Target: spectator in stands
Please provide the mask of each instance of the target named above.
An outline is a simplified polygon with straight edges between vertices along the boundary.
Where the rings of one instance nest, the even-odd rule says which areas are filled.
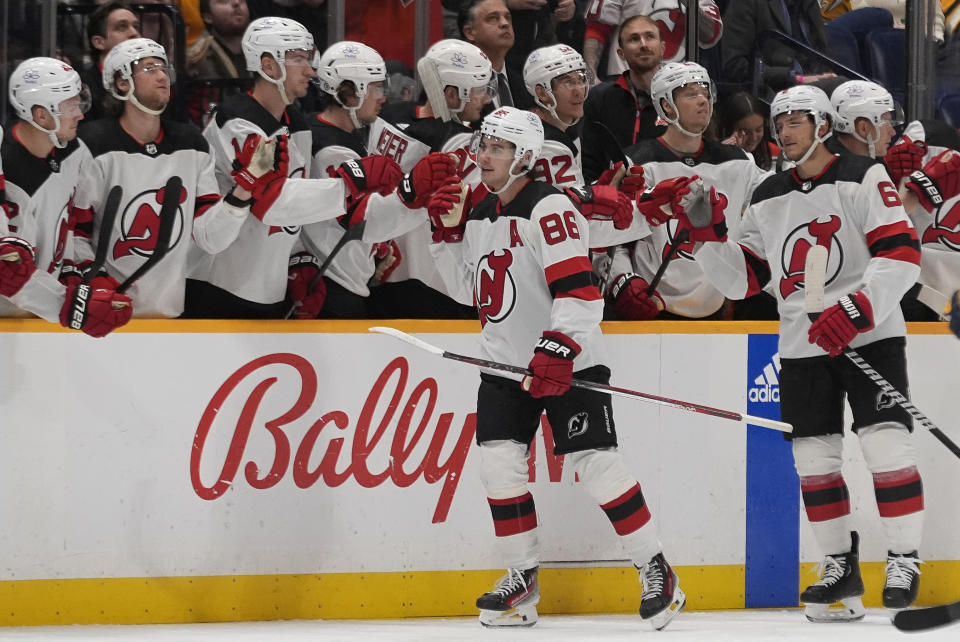
[[[781,31],[817,51],[826,52],[826,36],[817,0],[739,0],[729,5],[723,19],[726,26],[722,55],[722,75],[725,82],[741,84],[746,89],[757,71],[763,83],[771,90],[776,91],[797,84],[810,84],[835,74],[825,71],[813,60],[778,41],[769,40],[761,46],[760,35],[766,30]],[[759,52],[761,60],[759,69],[754,69],[755,59]]]
[[[102,66],[107,54],[117,43],[130,39],[140,37],[140,21],[125,2],[114,0],[101,5],[91,14],[87,26],[87,38],[90,49],[92,64],[81,73],[81,78],[90,91],[92,102],[91,107],[86,115],[87,121],[99,119],[106,115],[104,100],[107,95],[102,79]]]
[[[557,43],[556,31],[559,23],[569,22],[573,18],[576,7],[574,0],[508,0],[507,4],[511,11],[516,42],[507,55],[507,65],[521,70],[530,52],[537,48]]]
[[[664,46],[660,31],[655,21],[646,16],[633,16],[623,22],[619,29],[617,54],[629,68],[615,80],[605,82],[591,89],[584,105],[583,129],[581,158],[584,178],[588,183],[596,180],[609,163],[603,135],[596,133],[596,122],[602,122],[608,126],[621,148],[626,148],[645,138],[653,138],[662,134],[666,128],[657,124],[658,118],[650,96],[650,81],[662,62]]]
[[[627,66],[621,57],[610,54],[605,70],[598,69],[605,45],[617,34],[616,27],[629,18],[639,15],[649,16],[658,26],[664,45],[663,60],[676,61],[685,60],[686,22],[683,5],[679,0],[664,1],[646,0],[635,1],[615,0],[590,4],[586,16],[586,30],[584,48],[584,57],[587,64],[587,74],[592,84],[625,71]],[[719,10],[714,0],[698,0],[699,17],[698,42],[703,49],[713,47],[721,38],[723,27]]]
[[[506,63],[507,54],[514,45],[515,39],[511,13],[505,0],[470,0],[463,4],[458,15],[458,25],[463,38],[476,46],[490,59],[497,83],[498,94],[494,102],[495,106],[515,106],[522,109],[530,109],[533,105],[532,99],[524,87],[521,70],[508,67]]]
[[[200,0],[200,9],[206,28],[203,34],[188,51],[188,68],[191,76],[202,78],[247,78],[253,75],[247,70],[242,47],[242,37],[251,20],[246,0]]]
[[[761,101],[748,92],[738,92],[723,101],[717,111],[719,128],[719,136],[725,144],[735,145],[752,155],[757,166],[766,170],[777,169],[774,162],[780,153],[779,148],[771,139],[768,122],[768,112]]]

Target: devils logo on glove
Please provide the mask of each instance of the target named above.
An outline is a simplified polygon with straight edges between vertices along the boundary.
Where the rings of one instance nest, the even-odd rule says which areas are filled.
[[[115,243],[112,255],[115,260],[132,254],[141,257],[147,257],[152,254],[156,246],[157,233],[160,223],[160,207],[164,198],[164,187],[157,190],[147,190],[133,197],[127,204],[120,218],[120,237]],[[171,248],[176,246],[183,233],[184,225],[182,208],[177,207],[176,218],[170,243]],[[186,201],[187,193],[185,189],[181,189],[180,204]]]
[[[489,321],[495,323],[502,321],[511,313],[516,302],[517,291],[515,283],[509,271],[513,258],[510,250],[503,250],[503,253],[493,252],[482,258],[478,264],[476,274],[476,290],[475,295],[480,319],[482,327]]]
[[[779,286],[781,298],[785,300],[792,294],[803,289],[804,269],[807,253],[812,246],[819,245],[828,249],[829,257],[825,282],[829,283],[839,274],[843,260],[843,249],[835,235],[843,225],[840,217],[832,214],[826,222],[816,220],[796,228],[788,235],[783,247],[781,257],[781,267],[783,274]]]

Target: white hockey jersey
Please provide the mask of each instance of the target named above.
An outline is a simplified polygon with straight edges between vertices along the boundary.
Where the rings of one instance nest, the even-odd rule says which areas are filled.
[[[327,268],[324,275],[358,296],[369,296],[368,282],[374,274],[376,264],[373,256],[375,243],[386,241],[404,234],[422,224],[426,220],[426,209],[409,210],[394,192],[388,195],[371,194],[362,205],[363,211],[352,212],[351,216],[362,216],[366,223],[362,238],[348,242],[339,251]],[[312,178],[330,177],[344,161],[366,157],[367,151],[358,133],[347,132],[323,120],[319,113],[308,117],[313,143]],[[301,239],[304,249],[323,262],[345,233],[344,227],[335,219],[306,225],[302,228]]]
[[[299,237],[301,225],[336,218],[344,213],[345,194],[342,180],[333,178],[311,179],[312,139],[306,120],[296,107],[288,106],[283,116],[283,122],[279,121],[249,94],[240,94],[224,102],[203,132],[215,159],[215,175],[220,195],[233,190],[232,164],[237,151],[251,133],[265,138],[288,134],[289,176],[277,198],[262,219],[252,215],[247,217],[232,244],[216,256],[199,257],[189,274],[191,278],[207,282],[241,299],[259,304],[277,304],[285,299],[289,258]]]
[[[660,139],[648,139],[627,150],[634,162],[643,165],[645,181],[648,187],[665,180],[681,176],[699,175],[703,181],[705,190],[714,187],[727,197],[728,205],[725,214],[730,237],[736,239],[739,233],[741,215],[750,201],[751,193],[770,173],[759,168],[747,154],[737,147],[705,140],[697,154],[679,156]],[[693,243],[681,244],[677,254],[667,268],[657,288],[666,305],[666,310],[674,314],[692,318],[702,318],[713,314],[723,305],[724,295],[712,285],[700,266],[693,258]],[[674,240],[677,227],[676,220],[651,228],[651,235],[635,244],[632,251],[631,269],[649,282],[659,269]],[[615,263],[613,273],[617,274],[627,271]]]
[[[824,350],[808,341],[809,320],[804,309],[804,265],[808,249],[817,244],[828,248],[829,258],[826,275],[825,306],[832,306],[843,296],[862,290],[870,301],[874,315],[875,329],[857,335],[851,344],[854,348],[876,341],[905,334],[905,322],[898,302],[919,274],[920,251],[917,236],[883,165],[864,156],[838,155],[820,175],[810,180],[801,180],[794,171],[783,172],[767,179],[757,190],[743,220],[739,242],[704,243],[697,249],[696,259],[716,286],[734,300],[758,293],[769,282],[777,300],[780,318],[779,354],[785,358],[824,356]]]
[[[462,243],[432,243],[431,248],[451,291],[458,290],[457,300],[473,299],[478,310],[482,328],[480,342],[482,354],[488,359],[524,367],[529,364],[537,340],[545,330],[561,331],[578,343],[582,349],[574,363],[574,369],[579,370],[607,362],[599,323],[602,317],[603,300],[593,281],[588,253],[589,243],[587,222],[569,199],[554,187],[542,182],[529,182],[509,204],[502,206],[496,195],[489,195],[471,212]]]
[[[594,37],[609,44],[617,42],[618,28],[626,19],[639,15],[648,16],[657,23],[665,47],[663,62],[685,60],[686,25],[685,4],[676,0],[591,0],[586,13],[587,30],[586,38]],[[717,44],[722,34],[722,22],[719,9],[713,0],[698,0],[699,10],[699,43],[702,48],[709,48]],[[616,55],[614,46],[610,46],[607,75],[618,75],[627,69],[626,64]]]
[[[206,252],[217,252],[230,244],[248,210],[229,206],[220,200],[213,172],[213,160],[207,144],[196,127],[165,120],[157,140],[141,143],[124,130],[117,119],[107,117],[81,128],[80,136],[89,148],[93,159],[88,170],[82,174],[74,199],[75,241],[78,261],[93,260],[105,202],[112,186],[121,185],[123,194],[110,238],[104,268],[109,275],[121,282],[139,268],[155,249],[164,185],[174,174],[181,177],[183,185],[169,253],[126,292],[134,302],[134,316],[150,318],[177,317],[182,313],[189,254],[196,246]]]
[[[17,139],[17,127],[31,127],[22,121],[4,134],[0,155],[7,170],[5,192],[10,218],[6,221],[8,232],[30,242],[36,250],[35,262],[37,269],[30,281],[14,297],[16,304],[0,296],[0,317],[27,316],[29,311],[53,322],[58,322],[65,289],[57,280],[64,262],[74,259],[72,220],[70,215],[72,200],[82,174],[90,169],[91,155],[85,144],[78,140],[71,141],[62,149],[55,148],[47,158],[39,158],[30,153]]]

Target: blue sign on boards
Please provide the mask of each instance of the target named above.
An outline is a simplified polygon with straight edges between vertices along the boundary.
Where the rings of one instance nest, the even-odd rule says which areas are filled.
[[[747,608],[797,606],[799,599],[799,482],[795,470],[790,443],[779,432],[750,425],[747,431],[746,531],[745,604]],[[748,394],[747,414],[779,420],[779,356],[777,352],[778,335],[772,334],[751,334],[748,338],[747,383]]]

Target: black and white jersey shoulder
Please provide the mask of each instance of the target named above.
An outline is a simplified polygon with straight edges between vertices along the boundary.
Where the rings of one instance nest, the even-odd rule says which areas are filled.
[[[580,145],[579,138],[549,123],[542,121],[544,132],[544,142],[540,157],[536,162],[533,169],[535,179],[555,185],[561,188],[566,187],[582,186],[584,182],[580,158]]]
[[[705,140],[696,154],[682,154],[674,151],[660,139],[647,139],[626,151],[634,162],[643,166],[646,184],[649,188],[662,181],[683,176],[700,175],[706,191],[712,187],[725,196],[728,204],[724,213],[731,238],[737,238],[742,213],[746,208],[755,189],[769,173],[759,168],[741,148]],[[681,243],[676,255],[667,268],[658,288],[669,312],[691,318],[702,318],[717,312],[724,302],[724,296],[710,282],[693,259],[693,243]],[[649,281],[657,272],[674,242],[677,229],[676,220],[651,228],[651,234],[634,245],[632,259],[634,271]]]
[[[569,198],[553,186],[538,180],[527,184],[509,204],[502,206],[496,195],[489,195],[471,212],[462,243],[438,243],[430,246],[441,272],[459,301],[472,299],[477,307],[482,325],[481,349],[486,358],[524,367],[531,358],[536,341],[544,330],[563,331],[583,348],[574,363],[577,370],[606,362],[599,324],[604,303],[594,280],[588,254],[589,243],[587,223]]]
[[[380,154],[389,157],[399,164],[403,172],[409,172],[417,161],[431,151],[430,146],[419,139],[410,135],[406,131],[409,127],[409,123],[397,123],[381,117],[368,127],[368,136],[366,147],[370,153]]]

